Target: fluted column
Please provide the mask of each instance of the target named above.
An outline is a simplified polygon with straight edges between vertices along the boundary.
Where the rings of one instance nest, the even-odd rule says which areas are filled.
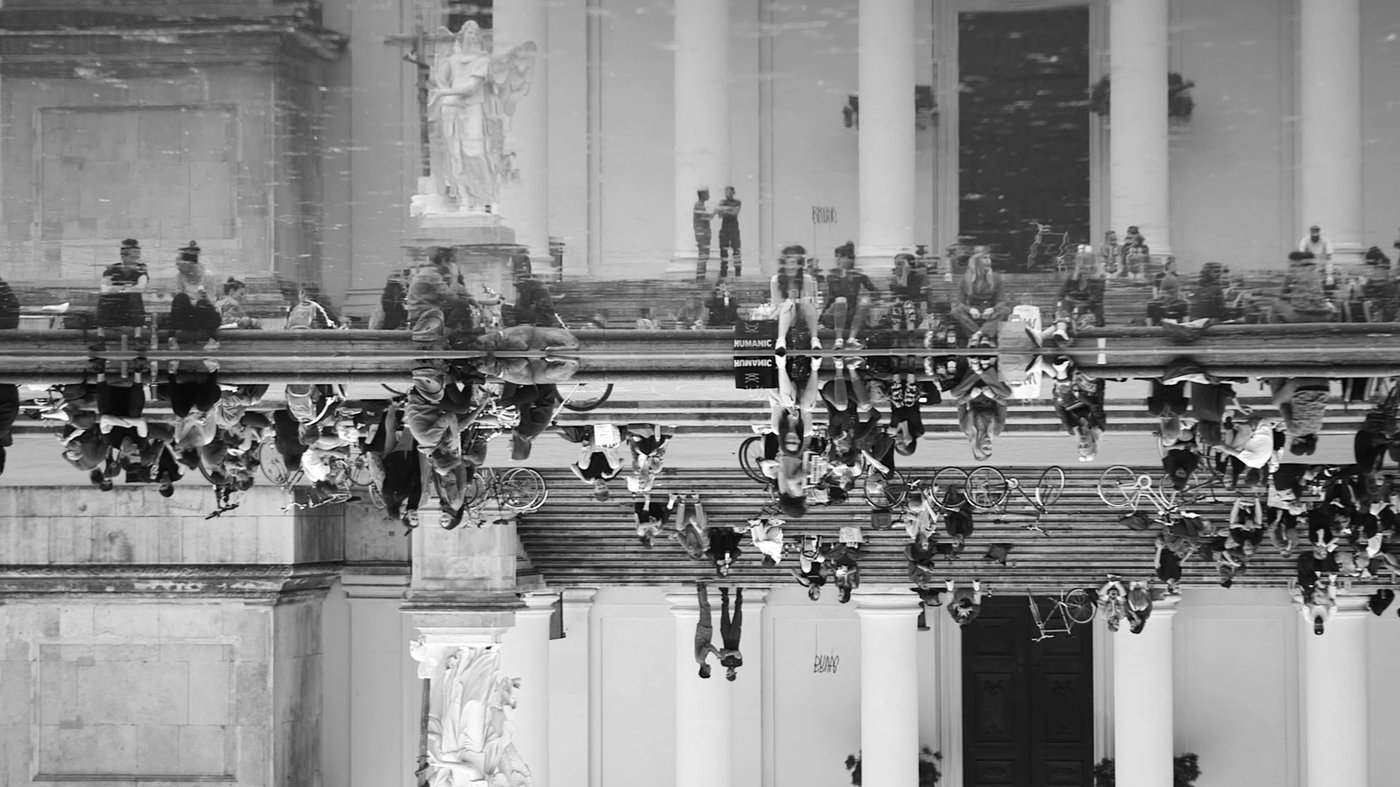
[[[919,736],[917,640],[918,597],[904,589],[873,589],[858,589],[854,594],[861,631],[861,737],[862,783],[872,785],[917,785]]]
[[[1119,784],[1147,787],[1172,787],[1174,749],[1173,732],[1174,651],[1173,622],[1176,611],[1176,599],[1156,601],[1151,615],[1140,634],[1124,632],[1114,638],[1113,647],[1114,682],[1113,686],[1115,767]]]
[[[1358,259],[1364,247],[1361,236],[1363,202],[1361,132],[1362,118],[1360,0],[1299,0],[1301,45],[1299,64],[1300,104],[1298,109],[1300,164],[1300,217],[1290,242],[1296,243],[1309,225],[1318,224],[1333,246],[1334,259]]]
[[[915,0],[859,0],[858,100],[859,104],[858,155],[858,257],[864,262],[887,262],[899,251],[912,250],[915,234],[916,188],[914,96],[915,74]]]
[[[698,189],[709,188],[712,207],[722,196],[730,177],[728,56],[729,22],[728,3],[711,0],[674,0],[674,128],[675,219],[674,254],[676,259],[695,260],[697,253],[693,224],[693,209]],[[718,224],[712,223],[711,257],[717,256]]]
[[[549,787],[550,783],[550,661],[549,657],[550,623],[558,593],[532,593],[524,597],[526,608],[515,612],[515,627],[506,635],[504,660],[511,675],[520,678],[519,703],[516,718],[516,746],[532,771],[533,787]]]
[[[1111,97],[1110,106],[1110,227],[1121,234],[1130,226],[1137,225],[1144,236],[1155,258],[1171,254],[1167,83],[1169,38],[1169,0],[1110,0],[1109,16]]]
[[[1365,597],[1338,597],[1338,605],[1322,635],[1314,635],[1312,618],[1304,618],[1300,635],[1304,640],[1304,677],[1303,738],[1306,749],[1306,787],[1365,787],[1370,786],[1367,720],[1368,716],[1367,649],[1366,618],[1368,614]]]
[[[712,657],[711,662],[713,672],[711,679],[701,679],[698,674],[698,665],[693,657],[694,634],[699,615],[697,595],[693,592],[667,595],[675,621],[676,716],[675,723],[677,744],[675,762],[677,787],[712,787],[731,784],[733,771],[733,750],[731,728],[733,717],[732,684],[725,680],[724,671]],[[717,592],[711,592],[715,637],[719,637],[719,600]]]
[[[526,247],[536,266],[549,263],[549,183],[548,172],[549,94],[547,58],[549,54],[546,0],[512,0],[495,5],[493,20],[493,50],[498,53],[510,47],[532,41],[539,50],[528,92],[516,105],[506,146],[514,155],[520,179],[503,187],[501,213],[506,224],[514,229],[517,243]]]

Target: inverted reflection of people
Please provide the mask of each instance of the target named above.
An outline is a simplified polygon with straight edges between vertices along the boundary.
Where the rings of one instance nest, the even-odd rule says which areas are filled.
[[[475,339],[471,347],[487,351],[488,355],[479,365],[481,372],[520,385],[555,384],[569,380],[578,369],[579,363],[577,359],[561,355],[552,355],[553,351],[563,352],[579,348],[578,340],[565,329],[518,325],[501,330],[485,333]],[[499,351],[542,351],[541,357],[501,357]]]
[[[1003,381],[996,367],[988,367],[979,359],[973,359],[966,375],[950,393],[957,403],[960,428],[969,441],[974,459],[984,461],[991,457],[993,439],[1000,434],[1005,424],[1007,413],[1007,402],[1011,394],[1010,387]]]
[[[652,494],[648,493],[634,500],[633,507],[635,529],[642,546],[652,547],[655,538],[663,532],[673,510],[678,502],[678,497],[672,494],[667,501],[653,500]]]
[[[696,191],[697,199],[692,209],[693,227],[697,248],[696,280],[703,280],[706,276],[706,272],[712,238],[711,229],[711,224],[714,214],[709,204],[710,193],[708,188],[701,188]]]
[[[1330,393],[1329,380],[1321,377],[1301,377],[1292,379],[1274,378],[1269,381],[1273,394],[1272,401],[1283,419],[1286,432],[1291,441],[1289,448],[1294,455],[1311,455],[1315,450],[1319,433],[1323,425]]]
[[[729,588],[721,585],[720,589],[722,606],[721,615],[721,636],[722,646],[719,652],[720,665],[726,667],[726,679],[733,682],[737,677],[737,669],[743,665],[742,653],[740,649],[742,630],[742,587],[735,590],[735,602],[733,616],[730,615]]]
[[[629,453],[627,485],[632,493],[649,492],[664,464],[664,446],[673,438],[673,429],[654,424],[637,423],[628,425],[620,430]]]
[[[952,297],[951,315],[968,337],[967,346],[972,347],[995,345],[1001,323],[1011,314],[1011,309],[1003,294],[1003,285],[1000,276],[993,270],[991,256],[984,247],[978,247],[978,252],[973,255]]]
[[[578,459],[570,465],[570,469],[579,480],[594,487],[594,500],[605,501],[611,496],[606,482],[617,476],[622,470],[622,461],[616,452],[616,442],[606,446],[600,439],[598,427],[607,425],[599,424],[588,434],[586,442],[581,445]],[[615,426],[611,431],[616,432]]]
[[[500,183],[511,174],[504,143],[516,102],[527,92],[537,49],[531,41],[517,46],[494,58],[485,50],[479,27],[469,20],[457,31],[451,50],[439,55],[433,65],[428,109],[437,113],[447,156],[447,167],[443,175],[450,193],[463,209],[488,211],[497,202]]]
[[[778,501],[784,515],[790,518],[799,518],[805,514],[807,488],[806,455],[811,446],[807,415],[816,399],[820,358],[807,359],[779,358],[779,386],[770,399],[770,435],[764,441],[772,444],[772,461],[764,463],[764,472],[774,479],[778,495]],[[803,376],[795,381],[792,375],[794,371]]]
[[[675,530],[669,537],[675,539],[690,558],[694,560],[705,560],[708,547],[707,535],[708,531],[708,518],[702,502],[697,495],[677,495],[677,511],[674,521]]]
[[[708,679],[711,675],[711,667],[707,660],[712,653],[718,661],[721,653],[713,644],[713,620],[712,609],[708,600],[706,580],[697,580],[696,588],[699,610],[694,640],[694,656],[699,666],[699,676],[703,679]]]
[[[1105,381],[1091,377],[1076,365],[1072,363],[1064,375],[1056,377],[1052,387],[1055,410],[1067,432],[1077,440],[1078,457],[1081,462],[1093,461],[1097,453],[1099,440],[1106,427],[1106,415],[1104,407]]]
[[[774,520],[766,518],[749,520],[751,541],[763,556],[762,564],[766,567],[777,566],[781,561],[786,551],[782,520]]]
[[[518,422],[511,432],[512,461],[523,461],[529,458],[535,439],[549,428],[560,400],[557,387],[551,384],[537,385],[517,385],[513,383],[505,383],[498,404],[502,406],[513,406],[519,414]]]
[[[786,349],[788,335],[794,324],[799,321],[805,326],[811,337],[810,341],[812,349],[822,349],[818,333],[818,304],[821,282],[820,276],[808,272],[805,248],[799,245],[784,247],[780,261],[780,271],[770,279],[770,300],[778,309],[778,333],[775,348]]]
[[[143,297],[148,281],[147,269],[141,258],[141,247],[136,239],[125,239],[120,246],[120,262],[108,267],[103,271],[96,313],[96,322],[99,327],[138,327],[144,324],[146,316]]]
[[[724,190],[724,198],[718,202],[715,213],[721,220],[719,235],[720,270],[719,275],[722,281],[728,274],[729,254],[733,253],[734,277],[741,277],[742,265],[742,257],[740,233],[738,219],[742,204],[735,196],[734,186],[726,186]]]
[[[946,584],[946,592],[952,597],[946,607],[950,616],[960,626],[966,626],[980,615],[981,605],[985,596],[990,594],[982,590],[980,580],[974,579],[971,584],[970,588],[958,588],[952,579],[947,579]]]
[[[740,542],[740,534],[731,527],[710,527],[707,532],[709,544],[708,555],[719,577],[728,577],[733,565],[741,557]]]
[[[806,588],[809,599],[815,601],[820,599],[821,589],[827,582],[824,563],[825,557],[820,537],[815,535],[804,535],[799,553],[799,566],[789,570],[799,584]]]

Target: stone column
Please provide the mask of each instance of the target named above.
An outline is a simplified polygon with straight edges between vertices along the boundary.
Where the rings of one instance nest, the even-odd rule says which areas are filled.
[[[506,637],[507,649],[504,656],[508,671],[521,679],[516,725],[516,740],[519,751],[532,770],[533,787],[550,787],[550,662],[549,653],[551,620],[555,603],[559,597],[558,592],[539,592],[524,597],[526,608],[515,613],[515,627]]]
[[[1334,261],[1347,260],[1358,261],[1364,246],[1361,239],[1363,201],[1361,133],[1362,118],[1360,0],[1299,0],[1301,49],[1299,63],[1300,103],[1298,110],[1300,165],[1300,219],[1289,244],[1297,243],[1309,226],[1317,223],[1334,247]]]
[[[1156,259],[1171,254],[1167,83],[1169,38],[1168,0],[1110,0],[1109,15],[1111,99],[1110,120],[1110,193],[1109,226],[1122,237],[1128,226],[1138,225]]]
[[[1300,635],[1304,640],[1304,670],[1303,738],[1306,749],[1306,785],[1370,785],[1368,744],[1367,639],[1366,627],[1368,614],[1365,596],[1342,596],[1337,599],[1337,607],[1322,636],[1313,634],[1313,621],[1305,616]]]
[[[565,638],[552,643],[551,675],[550,754],[552,761],[562,766],[551,773],[553,787],[589,787],[593,768],[590,736],[596,735],[590,719],[591,704],[596,701],[596,694],[591,680],[592,666],[590,619],[596,588],[567,588],[563,592]]]
[[[915,236],[916,186],[914,96],[915,74],[915,0],[859,0],[858,98],[859,102],[858,155],[859,170],[858,191],[859,206],[857,254],[863,265],[889,261],[899,250],[912,250]],[[828,254],[815,250],[811,252],[825,258]]]
[[[693,226],[693,212],[697,189],[709,188],[712,208],[721,197],[730,177],[728,40],[729,36],[728,3],[711,0],[674,0],[674,124],[675,152],[674,258],[678,260],[696,260],[697,248]],[[712,223],[710,257],[717,260],[718,220]]]
[[[676,736],[678,743],[675,761],[677,787],[713,787],[733,782],[733,705],[731,684],[725,680],[723,668],[711,656],[712,676],[709,680],[698,677],[698,666],[693,657],[694,636],[699,610],[696,593],[674,593],[666,596],[675,617],[676,667]],[[716,643],[718,648],[720,605],[718,591],[712,588],[708,596],[712,605]]]
[[[1173,620],[1176,610],[1176,599],[1156,601],[1150,617],[1140,634],[1123,633],[1113,640],[1113,668],[1114,746],[1118,783],[1147,787],[1172,787],[1174,747],[1173,742]]]
[[[919,735],[917,641],[918,596],[903,589],[872,589],[857,589],[854,595],[861,627],[861,742],[863,783],[874,785],[912,785],[917,783]]]

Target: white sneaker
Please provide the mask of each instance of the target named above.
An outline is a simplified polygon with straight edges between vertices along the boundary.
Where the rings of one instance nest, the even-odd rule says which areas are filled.
[[[819,338],[814,336],[811,340],[811,349],[815,350],[819,350],[824,349],[822,345]]]
[[[844,347],[844,340],[838,337],[835,340],[833,347],[836,350],[842,350]]]

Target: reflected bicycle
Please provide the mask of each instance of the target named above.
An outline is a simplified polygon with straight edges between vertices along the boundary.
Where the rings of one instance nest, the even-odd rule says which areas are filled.
[[[1097,609],[1086,590],[1077,588],[1067,591],[1062,591],[1058,597],[1047,597],[1051,605],[1048,611],[1043,615],[1040,605],[1036,598],[1027,589],[1028,605],[1039,635],[1033,638],[1032,642],[1039,642],[1059,634],[1072,635],[1074,626],[1086,624],[1093,620]]]

